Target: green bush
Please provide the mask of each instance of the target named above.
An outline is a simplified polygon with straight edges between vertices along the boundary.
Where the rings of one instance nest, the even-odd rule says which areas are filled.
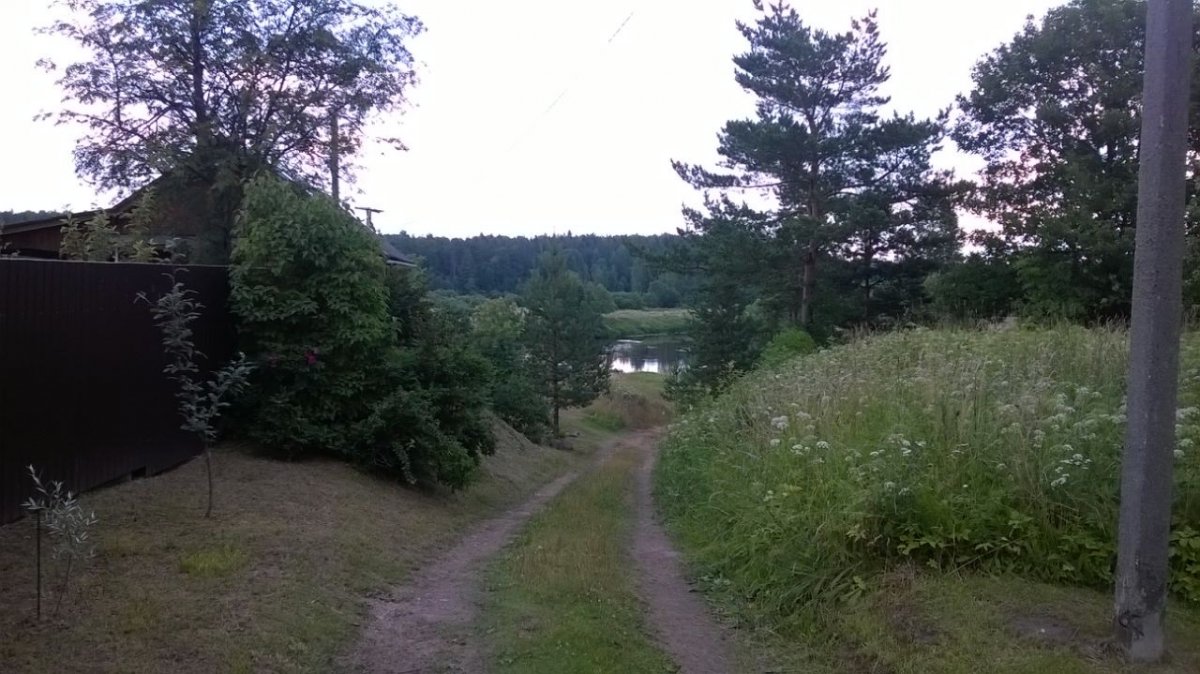
[[[778,366],[794,358],[814,353],[817,349],[817,344],[807,332],[798,328],[788,328],[775,335],[767,345],[760,356],[757,365],[763,368],[769,368]]]
[[[977,332],[918,330],[871,338],[821,352],[780,369],[745,376],[716,401],[698,408],[675,425],[666,444],[657,486],[668,517],[716,587],[725,587],[777,622],[807,621],[818,604],[856,596],[892,566],[913,564],[945,570],[975,569],[985,573],[1014,573],[1049,581],[1107,588],[1113,582],[1127,340],[1124,331],[1068,329]],[[1188,337],[1179,422],[1172,589],[1182,598],[1200,602],[1200,458],[1194,448],[1200,434],[1200,340]]]
[[[491,388],[492,408],[500,418],[531,439],[538,441],[545,439],[549,423],[550,412],[548,403],[540,391],[529,362],[528,351],[523,340],[525,317],[523,309],[512,299],[494,299],[479,305],[472,314],[472,338],[479,351],[492,367]]]
[[[611,295],[617,310],[634,310],[647,308],[647,299],[644,294],[635,292],[613,292]]]
[[[402,475],[410,481],[462,486],[468,479],[480,452],[490,449],[490,438],[482,418],[485,365],[429,309],[421,281],[385,267],[375,235],[327,197],[306,194],[293,185],[261,177],[248,185],[237,227],[231,274],[231,303],[238,320],[243,349],[260,361],[245,418],[247,435],[267,447],[292,456],[316,452],[333,453],[363,465]]]

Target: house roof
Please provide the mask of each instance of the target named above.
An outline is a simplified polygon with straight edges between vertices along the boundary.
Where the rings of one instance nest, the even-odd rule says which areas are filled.
[[[0,234],[6,235],[51,228],[60,228],[69,217],[83,223],[104,211],[111,213],[121,214],[133,208],[142,197],[144,193],[164,178],[160,177],[148,184],[136,190],[107,209],[94,209],[67,214],[40,218],[0,226]],[[402,253],[381,235],[376,234],[381,254],[388,265],[408,267],[416,267],[417,263],[412,257]]]

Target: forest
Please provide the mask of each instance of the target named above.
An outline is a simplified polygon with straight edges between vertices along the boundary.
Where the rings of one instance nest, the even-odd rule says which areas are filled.
[[[397,249],[420,260],[433,288],[465,294],[499,295],[518,292],[536,267],[539,256],[554,246],[562,251],[569,269],[586,282],[600,285],[613,294],[619,308],[674,307],[688,299],[694,284],[681,275],[663,271],[647,260],[651,256],[664,254],[679,238],[671,234],[640,236],[573,235],[569,232],[562,236],[511,237],[500,235],[479,235],[468,239],[410,235],[403,233],[386,236]]]

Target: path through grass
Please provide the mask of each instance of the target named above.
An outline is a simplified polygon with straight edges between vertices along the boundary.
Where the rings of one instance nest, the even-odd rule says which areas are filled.
[[[484,629],[495,656],[495,672],[563,674],[603,672],[670,672],[676,669],[647,634],[641,603],[636,595],[629,552],[634,503],[634,475],[642,458],[637,443],[625,443],[599,468],[585,476],[540,514],[489,572]]]

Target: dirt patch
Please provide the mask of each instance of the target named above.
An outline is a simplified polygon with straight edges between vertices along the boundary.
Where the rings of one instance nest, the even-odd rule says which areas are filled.
[[[637,514],[634,537],[634,558],[638,568],[641,593],[648,606],[648,615],[663,648],[674,660],[683,674],[726,674],[732,671],[729,645],[725,631],[716,622],[702,599],[685,579],[682,562],[661,524],[655,518],[652,497],[652,473],[657,460],[658,434],[638,434],[632,441],[638,442],[644,457],[637,479]]]
[[[503,548],[527,521],[580,475],[581,470],[560,477],[538,491],[523,504],[475,527],[453,547],[429,563],[405,584],[385,596],[371,599],[367,623],[354,650],[340,663],[351,671],[390,674],[476,673],[486,670],[482,646],[473,631],[481,596],[481,573],[485,563]],[[609,443],[598,451],[592,466],[597,465],[610,455],[616,443]]]
[[[1053,618],[1044,616],[1022,616],[1013,618],[1009,622],[1009,626],[1017,636],[1048,646],[1066,647],[1078,645],[1079,630],[1075,627]]]

